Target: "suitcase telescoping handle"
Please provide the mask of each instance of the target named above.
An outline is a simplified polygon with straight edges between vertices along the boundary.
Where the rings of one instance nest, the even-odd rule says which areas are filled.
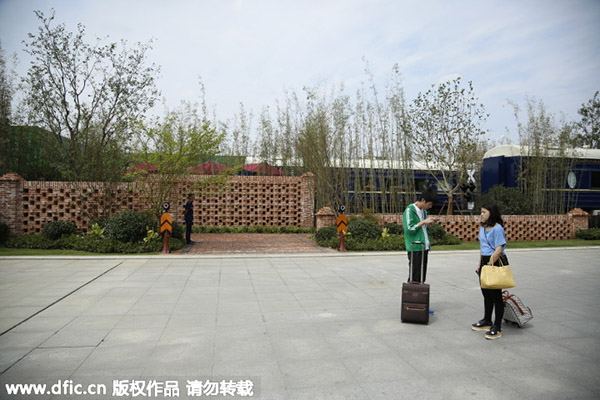
[[[409,270],[410,277],[409,282],[414,282],[412,279],[413,275],[412,273],[412,269],[414,265],[414,246],[417,245],[421,245],[421,268],[420,281],[417,283],[424,283],[423,274],[424,259],[425,243],[420,241],[413,241],[415,242],[411,242],[413,246],[413,252],[411,252],[410,272]]]

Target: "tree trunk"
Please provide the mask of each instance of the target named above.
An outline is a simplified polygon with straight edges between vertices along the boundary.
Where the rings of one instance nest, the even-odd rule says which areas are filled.
[[[447,215],[453,215],[453,195],[452,193],[448,193],[448,202]]]

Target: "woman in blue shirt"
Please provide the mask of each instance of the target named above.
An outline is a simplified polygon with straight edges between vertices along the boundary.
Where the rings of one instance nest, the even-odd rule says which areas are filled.
[[[508,261],[504,252],[506,244],[503,222],[500,211],[497,205],[494,204],[481,207],[481,225],[479,236],[481,257],[476,273],[480,275],[482,265],[508,265]],[[502,289],[485,289],[481,288],[484,299],[484,318],[471,326],[474,331],[486,331],[485,336],[486,339],[496,339],[502,336],[501,326],[504,310],[504,305],[502,297]],[[492,324],[492,316],[493,312],[495,316],[494,322]]]

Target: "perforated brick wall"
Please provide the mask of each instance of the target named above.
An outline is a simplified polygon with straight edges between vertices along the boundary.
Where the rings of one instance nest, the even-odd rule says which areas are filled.
[[[186,193],[194,192],[197,196],[194,205],[194,224],[207,226],[239,225],[300,226],[308,227],[313,226],[314,208],[314,178],[312,174],[306,174],[300,177],[237,176],[230,179],[228,183],[199,186],[198,183],[210,178],[205,176],[194,176],[185,181],[176,184],[174,192],[168,200],[172,203],[170,213],[182,223]],[[0,219],[9,225],[12,234],[40,232],[47,223],[53,221],[73,221],[82,232],[87,232],[92,215],[108,216],[127,209],[142,210],[148,209],[148,193],[151,188],[140,182],[111,184],[95,182],[48,182],[26,181],[16,174],[6,174],[0,178]]]
[[[574,238],[576,230],[588,228],[588,214],[580,209],[575,209],[564,215],[547,215],[503,216],[505,230],[508,241],[534,241],[568,239]],[[454,235],[464,241],[477,241],[480,225],[478,216],[457,216],[440,216],[440,223],[447,233]],[[331,208],[323,208],[316,213],[317,219],[317,228],[334,224],[335,217]],[[392,222],[402,225],[402,215],[394,214],[377,214],[376,217],[381,225]]]

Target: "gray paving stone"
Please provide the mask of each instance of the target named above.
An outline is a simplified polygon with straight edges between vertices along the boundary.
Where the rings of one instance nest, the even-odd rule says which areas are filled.
[[[473,269],[478,252],[431,253],[428,278],[432,288],[431,303],[436,312],[428,325],[403,324],[400,320],[400,288],[407,274],[406,253],[291,256],[161,257],[33,260],[0,258],[0,325],[8,329],[53,303],[58,302],[0,337],[0,383],[20,381],[55,383],[59,378],[111,385],[114,379],[177,379],[185,389],[185,379],[253,377],[262,399],[400,398],[459,399],[599,398],[596,372],[600,366],[600,319],[595,317],[600,310],[598,248],[546,250],[516,250],[508,253],[518,286],[512,290],[533,309],[534,319],[522,329],[504,324],[504,337],[495,341],[485,340],[481,332],[472,332],[469,325],[482,317],[483,301]],[[105,272],[103,276],[75,291],[78,287]]]

